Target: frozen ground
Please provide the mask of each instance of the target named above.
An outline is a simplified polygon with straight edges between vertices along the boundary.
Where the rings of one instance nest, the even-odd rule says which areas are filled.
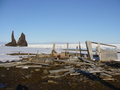
[[[0,61],[4,62],[8,60],[10,61],[15,60],[20,60],[19,56],[14,56],[6,55],[10,53],[15,53],[19,52],[24,53],[38,53],[36,52],[50,54],[53,46],[53,44],[29,44],[28,47],[9,47],[2,45],[0,45]],[[64,48],[67,48],[67,45],[65,44],[56,44],[56,51],[58,52],[62,52],[63,47]],[[77,45],[78,47],[78,44],[71,44],[70,43],[69,48],[76,48]],[[86,49],[86,45],[85,44],[81,44],[82,49]],[[118,46],[118,50],[120,50],[120,44],[113,44],[117,46]],[[120,58],[120,54],[118,54],[119,60]]]

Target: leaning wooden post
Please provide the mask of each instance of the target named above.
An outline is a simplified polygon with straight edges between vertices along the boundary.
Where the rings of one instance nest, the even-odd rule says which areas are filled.
[[[86,41],[86,45],[88,53],[89,59],[92,60],[93,60],[92,47],[91,42],[90,41]]]
[[[81,53],[81,46],[79,41],[79,45],[80,57],[82,56]]]

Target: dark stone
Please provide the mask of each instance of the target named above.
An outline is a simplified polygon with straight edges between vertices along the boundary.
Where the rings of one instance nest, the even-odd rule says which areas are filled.
[[[17,43],[18,46],[28,46],[27,42],[25,38],[25,34],[23,33],[22,33]]]
[[[16,41],[14,37],[14,31],[12,31],[11,40],[12,41],[4,45],[7,46],[17,46]]]

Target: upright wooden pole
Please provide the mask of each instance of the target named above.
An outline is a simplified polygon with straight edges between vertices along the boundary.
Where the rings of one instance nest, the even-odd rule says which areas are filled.
[[[100,60],[101,60],[101,56],[100,47],[100,43],[98,43],[98,53],[99,57],[98,55],[99,59]]]
[[[69,52],[69,43],[67,43],[67,52]]]
[[[78,53],[78,46],[76,46],[76,57]]]
[[[60,51],[62,54],[62,46],[60,46]]]
[[[38,59],[39,51],[39,50],[37,50],[37,57]]]
[[[80,57],[82,56],[81,53],[81,46],[79,41],[79,45]]]
[[[55,42],[53,45],[53,49],[51,54],[53,57],[55,52],[56,54],[55,47]]]
[[[53,50],[55,50],[55,42],[53,45]]]

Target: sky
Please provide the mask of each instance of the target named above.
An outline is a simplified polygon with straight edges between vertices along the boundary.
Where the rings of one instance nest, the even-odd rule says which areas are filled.
[[[120,0],[0,0],[0,42],[10,42],[11,40],[11,35],[13,29],[14,31],[14,35],[17,42],[22,32],[26,35],[26,39],[28,43],[34,43],[55,42],[81,42],[83,43],[88,40],[89,41],[99,42],[104,43],[120,43]]]

